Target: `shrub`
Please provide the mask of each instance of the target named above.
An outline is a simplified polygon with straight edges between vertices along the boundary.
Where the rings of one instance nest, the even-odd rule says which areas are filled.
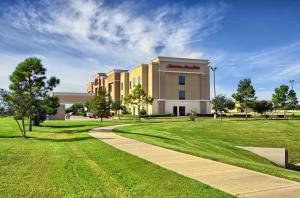
[[[196,112],[193,108],[190,112],[189,117],[191,121],[195,121],[196,117]]]
[[[121,113],[124,114],[128,114],[131,113],[127,110],[126,106],[122,105]]]
[[[143,107],[140,112],[141,117],[142,116],[147,115],[147,112]]]
[[[173,114],[154,114],[150,115],[147,115],[141,116],[145,118],[150,117],[171,117],[176,115]]]
[[[76,112],[72,115],[81,116],[86,116],[86,112]]]

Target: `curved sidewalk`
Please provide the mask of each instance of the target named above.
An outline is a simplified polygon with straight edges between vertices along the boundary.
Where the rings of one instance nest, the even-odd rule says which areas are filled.
[[[160,166],[201,182],[213,187],[234,195],[242,197],[255,197],[290,198],[300,198],[300,183],[276,177],[261,173],[238,167],[215,161],[167,149],[120,136],[112,133],[112,129],[118,127],[127,125],[118,125],[114,126],[97,128],[90,131],[90,135],[121,150],[151,162]]]

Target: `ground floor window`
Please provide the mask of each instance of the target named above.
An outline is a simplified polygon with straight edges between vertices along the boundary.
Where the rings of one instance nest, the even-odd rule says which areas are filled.
[[[177,106],[173,106],[173,113],[176,117],[177,115]]]
[[[185,106],[179,106],[179,116],[185,116],[186,115],[185,110]]]

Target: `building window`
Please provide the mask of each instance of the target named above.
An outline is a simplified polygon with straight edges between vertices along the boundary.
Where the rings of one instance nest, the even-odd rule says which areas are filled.
[[[138,77],[138,86],[140,83],[140,77]]]
[[[136,85],[136,80],[137,79],[133,78],[133,87],[137,86]]]
[[[130,90],[132,87],[132,81],[130,81],[129,86]]]
[[[179,85],[185,85],[185,76],[179,76]]]
[[[121,101],[123,101],[123,95],[121,95]]]
[[[179,100],[185,100],[185,91],[179,91]]]
[[[121,90],[123,90],[123,81],[121,84]]]

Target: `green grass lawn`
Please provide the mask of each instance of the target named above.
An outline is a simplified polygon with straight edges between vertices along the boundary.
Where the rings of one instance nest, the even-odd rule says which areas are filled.
[[[172,121],[155,124],[148,124],[122,127],[115,129],[118,134],[156,145],[199,156],[227,163],[269,174],[297,181],[300,181],[300,172],[289,170],[276,166],[269,161],[255,155],[251,153],[235,147],[236,146],[278,147],[286,147],[289,152],[289,160],[293,163],[300,163],[300,120],[248,120],[226,119],[222,121],[210,119],[200,119],[194,122],[190,121],[181,121],[172,122]]]
[[[0,119],[0,193],[1,197],[229,197],[229,195],[193,180],[159,167],[151,163],[118,150],[98,140],[91,138],[86,132],[93,128],[106,125],[113,125],[130,121],[105,121],[101,123],[98,121],[50,121],[45,123],[40,127],[34,127],[34,132],[28,132],[28,138],[24,140],[20,138],[20,134],[14,121],[10,119]]]

